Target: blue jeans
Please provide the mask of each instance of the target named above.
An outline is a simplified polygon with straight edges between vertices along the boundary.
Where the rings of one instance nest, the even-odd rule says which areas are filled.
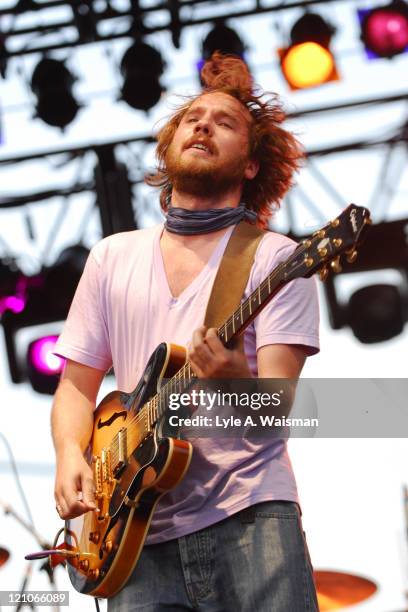
[[[108,612],[176,612],[197,610],[204,612],[293,612],[318,611],[312,568],[302,528],[299,507],[295,502],[269,501],[252,506],[200,531],[160,544],[145,546],[134,572],[125,587],[108,602]]]

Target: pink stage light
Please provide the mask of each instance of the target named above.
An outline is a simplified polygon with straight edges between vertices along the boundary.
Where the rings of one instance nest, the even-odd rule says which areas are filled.
[[[47,336],[34,341],[30,344],[28,352],[28,357],[35,369],[39,372],[46,375],[54,375],[61,372],[65,361],[63,358],[57,356],[52,353],[55,347],[58,336]]]
[[[26,303],[25,299],[21,296],[15,295],[10,295],[12,296],[7,296],[0,298],[0,314],[1,316],[7,309],[14,313],[19,313],[23,311]]]
[[[395,56],[408,50],[408,6],[404,3],[395,3],[386,6],[377,8],[370,11],[359,11],[362,28],[362,38],[367,50],[378,57],[390,58]]]

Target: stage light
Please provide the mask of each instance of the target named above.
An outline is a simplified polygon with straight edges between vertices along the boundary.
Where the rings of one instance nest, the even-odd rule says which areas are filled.
[[[27,352],[27,372],[28,378],[34,390],[40,393],[47,394],[53,394],[57,387],[59,380],[60,374],[64,366],[65,360],[53,354],[53,352],[58,336],[52,335],[36,339],[29,344]]]
[[[243,59],[246,47],[241,39],[235,31],[221,22],[215,25],[213,29],[208,33],[202,44],[202,57],[204,62],[210,58],[214,52],[218,51],[227,55],[236,55]]]
[[[365,46],[367,56],[371,59],[382,57],[383,58],[391,58],[397,55],[408,51],[408,6],[404,1],[397,0],[387,5],[382,6],[369,10],[359,10],[358,13],[361,29],[361,38]]]
[[[403,305],[400,293],[397,286],[385,284],[379,284],[361,288],[350,296],[348,308],[348,321],[350,326],[358,340],[363,343],[374,343],[388,340],[398,335],[403,331],[404,323],[404,318]]]
[[[24,302],[9,303],[1,318],[6,346],[9,369],[12,382],[19,383],[27,379],[31,382],[34,389],[42,393],[54,393],[58,379],[58,372],[53,373],[54,378],[39,365],[44,362],[49,370],[55,369],[59,370],[59,366],[49,354],[52,347],[52,338],[35,343],[34,339],[38,340],[38,326],[46,326],[46,332],[58,332],[61,325],[66,317],[87,257],[90,251],[81,245],[74,245],[63,250],[53,265],[44,267],[37,276],[26,279],[26,289],[24,294],[13,296],[21,298]],[[53,330],[49,329],[51,323]]]
[[[20,312],[24,309],[25,303],[25,298],[26,280],[18,268],[14,259],[10,258],[5,258],[0,260],[0,316],[7,310],[14,312]]]
[[[160,82],[160,77],[164,70],[165,64],[160,53],[148,44],[141,42],[136,42],[130,47],[126,51],[122,59],[120,69],[124,79],[123,85],[121,91],[121,98],[130,106],[138,110],[148,111],[158,103],[164,89]]]
[[[48,58],[44,58],[38,63],[33,73],[31,81],[31,89],[37,98],[36,109],[36,115],[49,125],[63,129],[74,120],[80,107],[74,97],[72,92],[73,84],[76,79],[66,67],[63,62]]]
[[[293,26],[290,33],[291,45],[278,51],[280,58],[282,72],[290,87],[294,90],[318,86],[329,81],[338,80],[338,74],[334,58],[329,47],[335,29],[319,15],[306,12]]]
[[[47,299],[52,308],[60,310],[62,305],[64,310],[68,311],[75,290],[89,254],[89,250],[82,245],[78,244],[66,248],[62,251],[53,265],[43,269],[44,282],[44,287],[43,291],[47,293]]]

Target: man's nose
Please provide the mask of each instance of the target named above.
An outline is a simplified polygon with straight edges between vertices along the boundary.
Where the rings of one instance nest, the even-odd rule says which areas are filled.
[[[212,132],[211,124],[210,124],[209,120],[204,117],[198,120],[196,124],[194,129],[195,133],[203,132],[204,133],[208,135],[210,135]]]

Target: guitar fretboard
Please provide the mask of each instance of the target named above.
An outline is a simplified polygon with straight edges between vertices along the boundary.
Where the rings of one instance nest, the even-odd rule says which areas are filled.
[[[299,245],[287,261],[278,265],[264,280],[250,296],[242,302],[234,312],[217,331],[217,335],[225,346],[238,337],[277,292],[286,281],[286,268],[294,259],[294,255],[298,256],[300,251],[304,250],[303,246]],[[149,423],[153,425],[157,419],[161,418],[167,409],[171,394],[181,394],[189,388],[197,377],[194,373],[188,360],[172,378],[163,385],[159,393],[150,400],[142,410],[147,410]]]

